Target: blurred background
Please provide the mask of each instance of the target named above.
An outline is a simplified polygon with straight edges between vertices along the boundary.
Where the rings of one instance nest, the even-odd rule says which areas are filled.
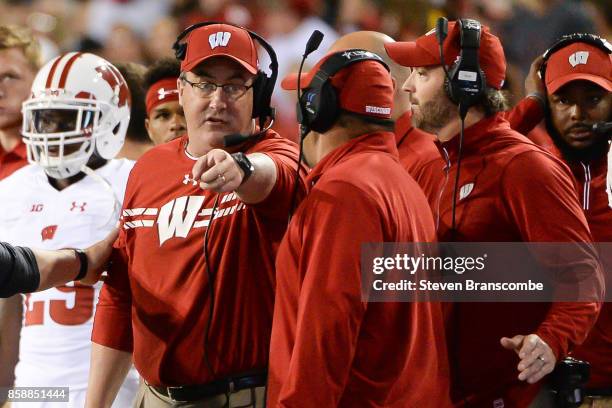
[[[113,62],[133,62],[147,65],[162,57],[173,55],[171,45],[182,29],[191,24],[205,20],[220,20],[242,25],[263,35],[275,49],[280,61],[279,79],[289,72],[296,71],[308,36],[316,28],[326,35],[319,51],[307,60],[312,66],[338,36],[357,30],[371,30],[383,32],[398,40],[411,40],[433,28],[438,16],[477,18],[501,37],[508,62],[506,86],[515,99],[522,97],[522,83],[532,60],[562,35],[575,32],[592,32],[609,39],[612,25],[612,0],[310,0],[17,0],[0,0],[0,23],[23,24],[34,30],[39,37],[47,60],[61,53],[74,50],[94,52]],[[297,128],[294,119],[294,97],[277,88],[274,101],[278,111],[276,128],[285,136],[292,137]],[[262,66],[267,66],[267,58],[260,52]]]

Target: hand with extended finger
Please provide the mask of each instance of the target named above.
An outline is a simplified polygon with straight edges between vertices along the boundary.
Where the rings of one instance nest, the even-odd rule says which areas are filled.
[[[244,172],[229,153],[220,149],[213,149],[197,160],[193,167],[192,172],[193,179],[199,182],[201,188],[211,190],[217,192],[227,192],[236,190],[242,183],[244,176]]]

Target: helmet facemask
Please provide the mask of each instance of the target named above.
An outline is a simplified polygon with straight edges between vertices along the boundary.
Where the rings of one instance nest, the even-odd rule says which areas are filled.
[[[109,109],[101,102],[89,99],[34,98],[23,103],[23,123],[22,132],[27,149],[29,162],[37,164],[43,167],[48,176],[59,179],[67,178],[78,174],[87,163],[95,151],[96,139],[102,134],[113,130],[103,128],[101,118]]]

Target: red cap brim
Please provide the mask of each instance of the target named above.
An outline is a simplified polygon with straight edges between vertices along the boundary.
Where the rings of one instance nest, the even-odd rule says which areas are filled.
[[[288,75],[282,80],[281,85],[282,89],[287,90],[296,90],[298,86],[298,73],[293,73]],[[300,89],[304,89],[308,87],[312,79],[310,72],[306,72],[301,74],[300,83]]]
[[[600,76],[590,74],[586,73],[575,73],[563,76],[556,79],[545,85],[549,94],[553,94],[563,86],[572,81],[579,80],[584,80],[589,81],[603,88],[609,92],[612,92],[612,81],[609,80]]]
[[[257,74],[258,71],[257,68],[234,56],[226,53],[216,53],[214,54],[208,55],[192,61],[188,64],[181,67],[183,71],[190,71],[205,60],[216,57],[226,57],[231,59],[243,66],[246,70],[252,74]]]
[[[431,55],[427,50],[420,46],[415,42],[393,42],[384,44],[386,50],[389,56],[400,65],[410,67],[419,67],[437,65],[441,65],[439,56]]]

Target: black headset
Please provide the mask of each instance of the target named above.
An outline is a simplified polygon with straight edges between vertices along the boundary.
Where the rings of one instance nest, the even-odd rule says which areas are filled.
[[[608,54],[612,54],[612,45],[606,40],[594,34],[580,33],[575,33],[563,36],[542,54],[543,61],[539,71],[540,78],[545,81],[545,75],[547,63],[553,53],[573,43],[580,42],[592,45],[600,49]]]
[[[264,39],[260,35],[241,26],[230,23],[211,21],[194,24],[186,28],[178,37],[172,47],[174,49],[176,58],[181,61],[185,60],[187,49],[187,42],[180,42],[191,32],[201,27],[218,24],[230,25],[245,30],[253,40],[257,41],[266,51],[270,57],[271,64],[269,66],[272,74],[268,77],[265,72],[258,70],[256,78],[253,84],[253,103],[252,118],[258,118],[262,130],[267,118],[274,119],[275,111],[271,106],[271,100],[278,74],[278,62],[276,54],[271,45]]]
[[[362,49],[349,49],[332,54],[322,65],[316,73],[308,87],[302,94],[299,99],[297,105],[298,121],[303,128],[323,133],[331,128],[337,119],[341,112],[339,104],[337,92],[332,85],[329,79],[346,67],[358,62],[365,61],[376,61],[383,65],[388,72],[389,68],[382,58],[376,54]]]
[[[479,64],[479,53],[481,34],[481,25],[479,21],[471,19],[459,19],[457,22],[460,32],[460,53],[457,60],[451,67],[446,76],[444,88],[450,100],[464,109],[466,109],[478,103],[485,92],[486,86],[486,77]],[[438,23],[438,37],[440,44],[440,50],[442,55],[442,41],[446,37],[447,21],[444,17]],[[445,67],[445,63],[442,58],[441,64]]]

